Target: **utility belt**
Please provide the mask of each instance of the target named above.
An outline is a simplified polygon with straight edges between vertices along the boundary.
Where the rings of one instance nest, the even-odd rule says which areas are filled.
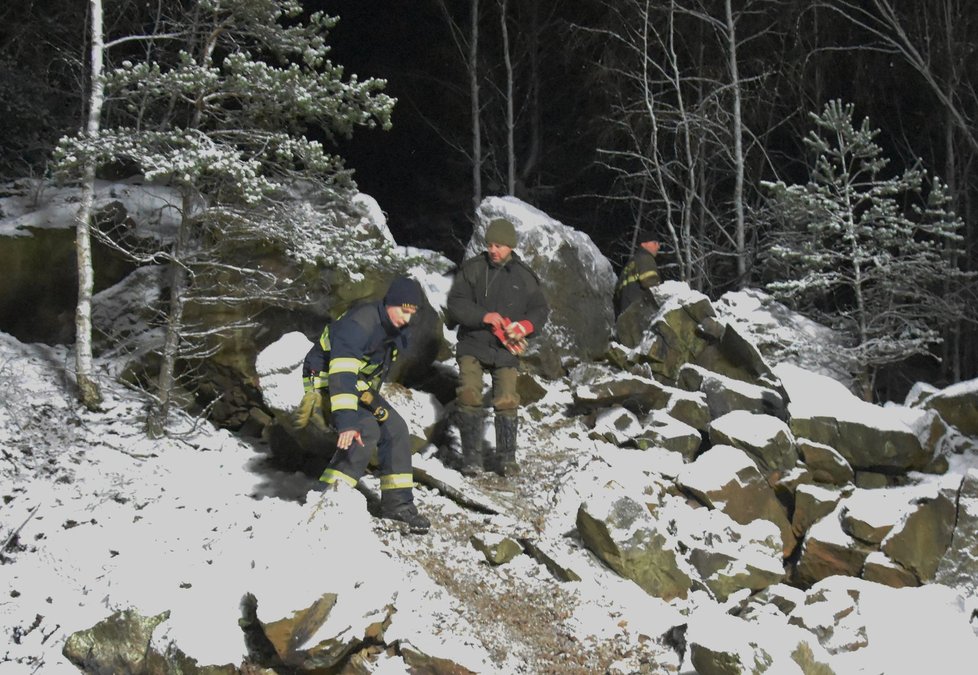
[[[357,385],[360,390],[358,397],[359,405],[371,412],[377,421],[383,423],[389,418],[390,413],[388,405],[381,395],[363,381],[358,381]],[[320,394],[324,400],[328,400],[328,374],[325,370],[314,373],[304,373],[303,380],[304,391],[308,394],[314,392]]]

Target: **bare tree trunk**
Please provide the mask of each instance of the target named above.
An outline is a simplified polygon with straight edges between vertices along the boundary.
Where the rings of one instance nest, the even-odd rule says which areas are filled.
[[[734,157],[735,170],[734,203],[736,218],[735,230],[738,288],[745,288],[747,281],[747,270],[744,201],[744,162],[742,138],[743,136],[741,102],[741,91],[738,64],[736,32],[732,9],[731,0],[725,0],[725,7],[728,48],[728,59],[731,75],[731,84],[734,97],[733,122]]]
[[[507,152],[507,195],[515,195],[515,163],[513,98],[514,94],[512,60],[511,60],[507,19],[507,0],[500,0],[500,19],[506,80],[506,90],[505,94],[506,106]]]
[[[89,159],[83,169],[80,206],[76,218],[76,259],[78,279],[78,291],[75,318],[75,345],[76,377],[79,399],[89,409],[97,409],[102,401],[101,390],[93,375],[92,330],[91,310],[94,285],[90,225],[94,199],[95,163]],[[90,75],[91,87],[86,128],[86,135],[91,139],[99,133],[101,113],[104,99],[103,65],[104,51],[102,0],[90,0],[90,54],[91,68]]]
[[[482,161],[480,108],[478,68],[479,0],[471,0],[471,15],[468,69],[470,81],[471,117],[472,129],[472,168],[473,190],[473,211],[477,209],[482,199],[481,167]]]
[[[182,202],[182,218],[173,245],[170,264],[170,294],[161,364],[157,385],[157,400],[147,419],[147,434],[152,438],[159,438],[165,435],[176,382],[176,363],[180,347],[186,291],[188,286],[188,275],[183,260],[187,252],[193,211],[193,202],[186,187]]]
[[[539,0],[532,0],[530,3],[529,54],[529,89],[528,94],[529,116],[528,130],[529,136],[528,147],[524,154],[520,176],[520,181],[525,189],[529,188],[532,178],[540,159],[542,140],[540,101],[541,79],[539,58],[541,30],[539,12]]]

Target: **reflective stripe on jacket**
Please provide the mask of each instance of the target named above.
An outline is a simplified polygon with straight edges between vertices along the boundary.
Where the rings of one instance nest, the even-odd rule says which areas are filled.
[[[390,321],[382,301],[356,306],[325,328],[320,338],[307,355],[304,365],[304,378],[308,387],[328,386],[330,405],[335,426],[339,430],[354,428],[356,421],[356,411],[360,403],[361,393],[369,389],[378,391],[400,351],[407,347],[408,327],[398,331]]]
[[[615,293],[617,312],[621,312],[642,297],[644,293],[661,282],[656,262],[655,257],[641,247],[628,262],[622,271]]]

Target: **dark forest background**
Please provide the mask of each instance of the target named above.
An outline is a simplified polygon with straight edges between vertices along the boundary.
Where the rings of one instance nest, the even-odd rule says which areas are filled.
[[[806,183],[814,158],[803,140],[813,129],[812,116],[834,99],[853,105],[857,121],[868,117],[889,165],[882,172],[895,175],[909,167],[923,167],[947,183],[953,209],[963,222],[961,269],[978,270],[978,4],[964,0],[654,0],[306,0],[304,8],[341,17],[330,38],[334,58],[350,74],[387,79],[386,92],[397,98],[392,130],[362,130],[335,148],[353,170],[360,189],[379,200],[398,243],[439,250],[457,262],[471,231],[475,204],[483,196],[512,194],[590,236],[616,266],[624,264],[640,230],[665,241],[664,275],[681,277],[713,297],[733,288],[764,285],[775,272],[765,264],[765,252],[780,223],[771,213],[765,183]],[[82,126],[86,86],[86,3],[75,0],[21,0],[0,7],[0,178],[44,177],[57,140]],[[896,390],[917,378],[948,383],[978,374],[974,307],[948,331],[934,358],[907,362],[887,375]],[[182,2],[105,0],[106,34],[134,34],[150,29],[162,5],[171,10]],[[682,232],[683,265],[670,261],[672,231]],[[109,68],[140,52],[136,42],[110,54]],[[480,92],[477,126],[472,111],[472,83]],[[478,182],[473,173],[475,128],[479,139]],[[471,50],[474,29],[478,30],[476,52]]]

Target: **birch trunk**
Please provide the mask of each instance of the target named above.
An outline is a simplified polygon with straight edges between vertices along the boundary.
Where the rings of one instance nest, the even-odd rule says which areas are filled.
[[[92,331],[91,313],[94,284],[90,224],[94,200],[95,165],[94,160],[88,160],[83,169],[80,206],[76,218],[76,258],[78,281],[78,291],[75,318],[75,344],[76,376],[79,400],[89,409],[97,409],[102,401],[102,394],[93,372]],[[90,55],[91,69],[90,74],[91,88],[89,100],[86,133],[89,138],[94,138],[100,130],[100,120],[104,97],[103,69],[104,47],[102,0],[90,0],[90,34],[91,40]]]
[[[739,79],[736,33],[731,0],[725,0],[726,25],[727,29],[729,67],[731,74],[731,82],[734,98],[733,107],[733,132],[735,173],[734,202],[736,218],[735,232],[738,287],[745,288],[747,281],[747,269],[744,202],[744,163],[742,137],[743,137],[741,103],[741,91]]]
[[[507,195],[515,195],[515,163],[513,98],[514,94],[512,61],[510,54],[509,37],[507,19],[507,13],[508,5],[507,0],[500,0],[500,19],[506,77],[506,118],[507,140]]]

